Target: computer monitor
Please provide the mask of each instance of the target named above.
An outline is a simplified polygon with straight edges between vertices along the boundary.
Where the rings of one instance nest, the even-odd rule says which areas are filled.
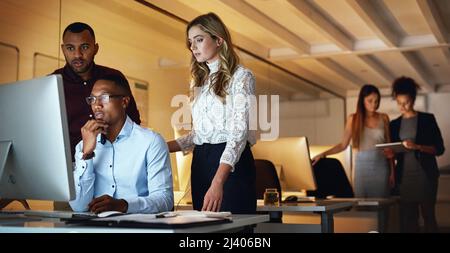
[[[72,200],[75,196],[68,127],[62,79],[61,75],[52,75],[36,79],[0,85],[0,198],[13,199],[27,199],[65,201]]]
[[[278,171],[281,186],[283,191],[296,192],[303,192],[309,190],[317,190],[313,169],[311,162],[307,137],[288,137],[286,138],[282,138],[272,141],[259,141],[251,148],[255,159],[263,159],[271,161],[274,164]]]

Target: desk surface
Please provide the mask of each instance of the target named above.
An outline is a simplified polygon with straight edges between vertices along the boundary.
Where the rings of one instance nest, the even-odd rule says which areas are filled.
[[[388,198],[333,198],[326,201],[334,202],[338,202],[347,201],[353,202],[359,207],[368,207],[372,206],[377,207],[389,206],[395,204],[399,202],[399,197],[392,197]]]
[[[280,211],[303,212],[334,212],[343,210],[352,207],[354,204],[354,202],[348,201],[331,201],[323,200],[325,201],[320,201],[304,203],[283,203],[279,206],[273,206],[257,205],[257,211]]]
[[[214,225],[208,225],[190,228],[158,229],[134,228],[123,228],[101,227],[92,227],[68,225],[58,219],[52,218],[46,218],[21,221],[19,218],[16,222],[10,221],[0,220],[0,233],[69,233],[73,232],[84,233],[98,233],[96,232],[105,233],[202,233],[225,232],[236,230],[243,227],[269,221],[269,215],[232,215],[232,221],[234,222]]]

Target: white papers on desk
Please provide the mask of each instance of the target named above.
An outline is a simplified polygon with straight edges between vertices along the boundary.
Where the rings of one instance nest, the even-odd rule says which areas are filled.
[[[156,215],[154,214],[125,214],[123,215],[115,216],[100,218],[96,218],[92,220],[105,221],[133,221],[144,222],[150,220],[156,219]]]
[[[161,222],[161,218],[167,218],[165,219],[173,218],[177,218],[179,219],[174,219],[179,221],[187,219],[192,222],[205,221],[210,219],[221,218],[226,218],[231,220],[231,212],[213,212],[190,210],[182,210],[184,211],[168,212],[164,212],[157,214],[126,214],[117,216],[102,218],[97,218],[92,220],[107,221],[122,221],[145,222],[152,223],[157,222]]]
[[[231,216],[223,218],[221,217],[207,217],[205,214],[201,215],[197,213],[192,213],[188,216],[185,212],[182,216],[171,212],[161,214],[128,214],[103,218],[96,218],[83,221],[78,224],[85,225],[99,226],[120,227],[151,228],[186,228],[196,226],[219,224],[232,222]]]
[[[217,218],[213,218],[197,216],[178,216],[166,218],[155,218],[154,215],[144,214],[132,214],[128,215],[118,216],[104,218],[100,218],[92,219],[91,222],[114,222],[118,224],[163,224],[172,225],[193,224],[200,223],[217,221],[222,220],[228,220],[230,219]]]
[[[161,213],[167,217],[167,215],[176,216],[199,217],[220,218],[224,218],[231,217],[231,212],[216,212],[206,211],[188,210],[179,210],[181,211]]]

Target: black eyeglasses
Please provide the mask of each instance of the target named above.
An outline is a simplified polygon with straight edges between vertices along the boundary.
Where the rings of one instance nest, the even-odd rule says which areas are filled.
[[[116,95],[102,94],[104,95],[96,96],[92,96],[86,97],[86,101],[88,105],[92,105],[96,103],[98,99],[98,101],[102,104],[106,104],[109,103],[111,98],[119,98],[126,97],[123,95]]]

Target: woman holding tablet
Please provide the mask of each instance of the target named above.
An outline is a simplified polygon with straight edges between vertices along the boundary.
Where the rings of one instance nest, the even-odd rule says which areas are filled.
[[[358,99],[356,112],[348,117],[342,141],[330,149],[318,155],[313,158],[313,166],[322,158],[326,156],[338,153],[346,149],[352,139],[353,148],[357,150],[355,163],[354,188],[355,197],[364,198],[388,197],[390,193],[389,183],[392,187],[394,183],[393,165],[383,154],[383,152],[375,147],[375,144],[390,142],[389,129],[389,119],[387,115],[382,113],[377,112],[380,101],[380,92],[374,85],[366,84],[361,88]]]
[[[390,123],[391,136],[392,142],[397,142],[402,141],[407,152],[399,152],[395,153],[389,149],[385,152],[388,157],[393,157],[397,160],[396,167],[397,183],[400,196],[401,228],[401,232],[419,232],[419,208],[424,220],[424,224],[425,232],[437,232],[438,229],[435,214],[435,207],[438,184],[439,171],[437,165],[436,156],[442,155],[445,150],[440,130],[433,114],[415,111],[414,104],[419,87],[413,79],[406,77],[400,77],[392,84],[392,95],[396,100],[402,115]]]

